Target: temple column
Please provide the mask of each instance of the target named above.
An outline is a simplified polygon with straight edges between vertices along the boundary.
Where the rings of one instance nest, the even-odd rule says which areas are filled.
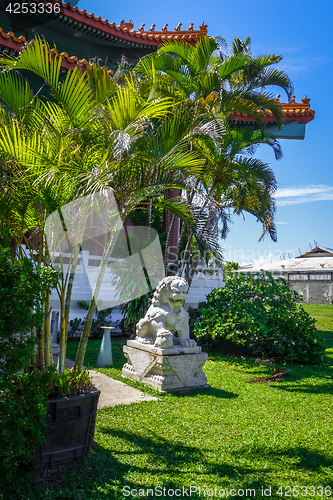
[[[175,217],[175,218],[171,232],[169,247],[167,250],[166,258],[168,263],[172,263],[178,266],[178,255],[177,253],[179,238],[180,221],[179,217]],[[181,189],[169,189],[167,192],[168,199],[179,197],[181,196]],[[168,232],[172,219],[173,214],[167,211],[166,214],[166,232]]]

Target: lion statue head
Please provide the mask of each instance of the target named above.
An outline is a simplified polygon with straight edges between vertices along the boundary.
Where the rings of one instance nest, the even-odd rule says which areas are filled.
[[[170,276],[163,279],[158,285],[154,293],[152,300],[152,306],[160,306],[167,303],[170,307],[181,307],[186,300],[187,299],[188,285],[185,279],[175,276]]]

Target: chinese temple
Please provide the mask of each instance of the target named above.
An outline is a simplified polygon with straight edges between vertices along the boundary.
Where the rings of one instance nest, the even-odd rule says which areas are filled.
[[[72,4],[56,0],[28,0],[25,4],[11,3],[7,0],[0,0],[0,52],[6,52],[16,56],[23,49],[24,45],[38,35],[45,38],[51,45],[55,45],[62,58],[62,64],[64,71],[71,69],[76,65],[80,66],[83,72],[90,61],[97,58],[102,64],[109,68],[111,76],[124,55],[129,63],[135,64],[140,58],[157,50],[165,40],[180,40],[195,44],[200,37],[207,35],[207,25],[203,23],[196,29],[191,22],[186,30],[180,22],[174,27],[165,24],[160,29],[154,24],[147,28],[144,23],[135,28],[133,21],[126,22],[122,20],[117,24],[94,14],[80,9]],[[306,96],[297,104],[293,95],[289,103],[281,103],[285,121],[283,128],[279,130],[275,117],[269,112],[264,117],[268,131],[278,138],[291,139],[304,139],[306,124],[313,120],[315,113],[310,107],[310,100]],[[246,115],[238,113],[231,113],[228,120],[233,126],[255,124],[254,119]],[[275,97],[278,103],[281,96]],[[23,4],[25,8],[23,13]]]
[[[142,57],[155,51],[167,40],[180,40],[195,45],[199,38],[207,35],[207,25],[203,23],[195,28],[192,22],[187,29],[180,22],[175,26],[167,25],[158,27],[154,24],[149,27],[143,23],[135,27],[133,21],[121,20],[119,24],[97,16],[75,6],[76,1],[64,3],[60,0],[28,0],[24,3],[10,3],[10,0],[0,0],[0,53],[7,53],[16,57],[36,35],[46,39],[51,45],[55,45],[57,52],[61,55],[63,72],[78,66],[84,71],[91,61],[97,60],[108,68],[112,77],[124,55],[129,64],[134,64]],[[313,120],[315,113],[310,107],[310,100],[305,96],[298,104],[294,95],[289,102],[280,104],[286,121],[280,131],[272,112],[267,112],[264,116],[267,131],[278,138],[291,139],[304,139],[306,124]],[[228,117],[230,124],[234,127],[248,125],[255,125],[254,119],[245,114],[233,112]],[[172,230],[170,245],[177,248],[179,234],[179,221],[176,217]],[[193,304],[202,299],[209,290],[201,290],[193,300]],[[171,198],[179,194],[178,190],[169,189],[167,194]],[[209,284],[206,279],[203,286],[207,287]],[[281,96],[277,94],[276,100],[278,103]],[[195,282],[191,289],[196,290]],[[168,261],[172,262],[170,255]],[[212,287],[217,285],[213,282]]]

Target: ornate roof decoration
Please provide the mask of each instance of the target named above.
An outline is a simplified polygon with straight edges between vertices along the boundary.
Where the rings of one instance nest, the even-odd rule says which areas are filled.
[[[156,30],[156,25],[153,24],[149,30],[144,29],[145,25],[144,23],[135,31],[132,19],[128,22],[122,19],[119,25],[114,22],[110,23],[107,18],[103,20],[100,16],[96,17],[93,13],[89,14],[85,9],[81,10],[76,6],[73,8],[69,2],[65,3],[60,0],[29,0],[32,2],[39,3],[41,2],[48,3],[52,2],[60,5],[60,13],[55,13],[49,14],[51,20],[57,20],[66,24],[80,23],[81,31],[87,30],[87,34],[98,35],[103,34],[111,38],[125,40],[134,44],[143,44],[146,46],[159,46],[166,40],[185,40],[190,43],[195,44],[199,38],[206,35],[208,26],[202,23],[196,31],[194,27],[192,22],[188,30],[181,30],[182,23],[178,23],[173,31],[168,31],[166,23],[160,30]]]
[[[56,48],[52,48],[49,52],[51,54],[59,55],[62,59],[62,61],[61,66],[66,69],[72,69],[76,66],[80,67],[81,71],[85,71],[88,66],[92,67],[93,65],[89,63],[86,59],[82,59],[80,60],[75,56],[70,56],[65,52],[63,52],[59,54]],[[110,78],[114,76],[114,71],[110,70],[108,72]]]
[[[310,99],[305,96],[302,100],[301,98],[302,103],[296,103],[294,94],[289,103],[280,103],[279,98],[282,96],[278,94],[275,99],[275,102],[279,103],[281,106],[285,121],[296,121],[299,123],[307,123],[314,119],[315,111],[310,109]],[[251,117],[245,114],[233,112],[229,114],[228,120],[231,120],[249,122],[254,122],[255,120]],[[265,122],[272,122],[277,121],[270,110],[263,114]]]
[[[16,37],[13,32],[5,33],[0,26],[0,46],[4,47],[13,51],[17,54],[24,48],[26,44],[26,40],[24,36]],[[53,48],[48,52],[51,54],[60,56],[62,60],[61,65],[65,70],[72,69],[77,65],[83,73],[89,65],[89,62],[85,59],[80,60],[75,56],[69,56],[65,51],[59,54],[57,48]],[[114,74],[114,73],[111,69],[108,72],[111,78]]]
[[[27,39],[23,36],[16,37],[14,33],[12,32],[5,33],[1,27],[0,28],[0,45],[7,47],[5,48],[14,49],[12,50],[18,51],[22,50],[22,49],[25,44],[26,40]]]

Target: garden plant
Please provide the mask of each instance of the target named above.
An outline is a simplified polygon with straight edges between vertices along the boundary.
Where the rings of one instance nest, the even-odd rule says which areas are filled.
[[[333,306],[312,306],[303,306],[317,321],[318,334],[325,346],[324,362],[318,365],[276,364],[288,370],[289,376],[279,382],[249,384],[249,380],[271,374],[271,368],[256,364],[253,356],[239,356],[215,345],[208,349],[209,358],[204,367],[211,389],[179,395],[154,393],[152,389],[130,380],[121,378],[121,371],[125,360],[122,350],[125,339],[114,339],[112,343],[114,366],[99,371],[157,396],[158,400],[98,410],[94,445],[90,458],[80,459],[75,466],[44,471],[35,477],[20,470],[13,485],[7,484],[0,490],[0,499],[33,500],[37,498],[48,500],[65,500],[76,497],[85,500],[153,498],[151,491],[147,494],[148,489],[160,488],[162,498],[176,498],[171,491],[181,489],[180,498],[212,498],[215,487],[224,499],[263,498],[278,500],[282,498],[330,499],[333,491],[332,474],[333,459],[332,446],[332,410],[330,402],[332,397],[333,357]],[[88,345],[85,364],[92,368],[96,365],[101,340],[91,340]],[[68,345],[68,356],[74,361],[78,343],[73,342]],[[194,487],[189,497],[189,487]],[[126,496],[129,489],[134,491]]]
[[[269,165],[254,158],[253,154],[260,143],[273,147],[277,158],[281,157],[281,148],[275,139],[265,132],[262,120],[263,113],[269,110],[280,120],[281,109],[264,87],[276,84],[290,94],[292,89],[288,76],[272,67],[281,60],[281,56],[252,57],[248,42],[236,39],[230,53],[220,40],[207,37],[200,39],[195,47],[182,43],[166,44],[154,55],[143,58],[133,70],[119,79],[112,79],[108,70],[93,62],[83,73],[78,66],[64,74],[61,68],[62,56],[44,40],[37,38],[26,46],[17,58],[8,56],[0,59],[0,159],[1,171],[0,221],[10,232],[11,239],[5,245],[11,249],[11,257],[20,260],[28,255],[37,274],[43,270],[47,273],[53,258],[47,235],[47,222],[52,214],[58,215],[64,233],[73,236],[66,226],[62,210],[71,205],[74,215],[84,224],[87,220],[81,209],[87,199],[96,195],[107,197],[112,192],[121,223],[139,207],[146,207],[148,224],[153,224],[154,210],[165,210],[171,214],[165,237],[165,260],[168,253],[171,230],[176,217],[182,220],[178,251],[186,239],[182,269],[190,280],[191,251],[194,240],[203,252],[209,251],[216,257],[222,257],[217,236],[227,234],[231,212],[239,214],[248,211],[262,223],[262,236],[276,237],[274,221],[276,179]],[[76,387],[75,380],[79,378],[97,305],[97,295],[102,283],[114,236],[110,232],[98,273],[93,297],[90,302],[75,360],[74,381],[68,382],[65,365],[70,307],[74,279],[81,252],[80,240],[74,238],[68,264],[61,257],[54,275],[60,303],[60,349],[58,371],[63,377],[59,385]],[[38,350],[35,364],[42,374],[52,373],[50,321],[50,285],[43,290],[41,305],[44,314],[36,327]],[[234,128],[228,125],[227,118],[231,110],[247,113],[256,120],[254,128]],[[147,303],[147,297],[128,308],[132,322]],[[169,188],[185,192],[184,197],[169,198],[164,194]],[[42,85],[35,92],[25,78],[30,74]],[[20,321],[10,331],[21,332]]]
[[[199,304],[198,309],[191,309],[190,315],[193,334],[198,341],[212,346],[222,340],[226,340],[245,346],[253,355],[285,362],[312,363],[317,363],[322,360],[323,350],[323,342],[319,337],[315,326],[315,322],[300,304],[301,296],[296,292],[289,289],[287,281],[282,278],[273,278],[271,273],[263,272],[257,275],[247,274],[238,274],[228,275],[225,287],[213,290],[207,297],[206,301]]]
[[[86,196],[112,189],[120,215],[123,220],[140,205],[146,205],[150,214],[154,205],[167,210],[173,215],[167,231],[167,243],[176,215],[183,221],[179,243],[179,251],[183,235],[187,234],[184,262],[186,276],[191,280],[189,270],[191,242],[194,238],[203,250],[211,250],[216,257],[221,256],[218,240],[218,223],[222,222],[222,236],[227,233],[230,209],[238,213],[248,210],[262,222],[263,233],[275,238],[273,194],[276,186],[274,174],[267,164],[250,156],[261,142],[272,146],[278,158],[282,154],[277,141],[266,133],[262,124],[263,111],[270,110],[279,120],[283,115],[273,96],[265,91],[266,86],[277,85],[290,94],[292,89],[288,76],[272,67],[281,60],[281,56],[252,57],[249,41],[234,40],[231,54],[222,40],[203,36],[194,47],[182,42],[163,45],[156,54],[142,58],[132,72],[112,79],[108,70],[93,63],[83,74],[78,67],[62,75],[61,70],[61,55],[44,40],[36,38],[32,44],[27,45],[17,59],[8,56],[1,60],[0,89],[1,111],[0,152],[4,173],[2,180],[4,187],[0,202],[0,219],[11,228],[18,255],[23,255],[26,247],[31,256],[37,253],[39,262],[48,266],[51,257],[45,236],[45,224],[49,216],[68,204]],[[68,323],[72,289],[81,247],[76,243],[66,270],[62,263],[63,278],[58,281],[57,291],[60,302],[60,341],[59,372],[64,369]],[[96,296],[89,304],[75,367],[81,368],[96,307]],[[226,122],[231,110],[245,112],[257,121],[257,129],[231,129]],[[20,75],[20,71],[32,73],[44,82],[42,90],[35,94],[28,82]],[[170,188],[176,188],[187,193],[186,198],[167,198],[160,195]],[[50,320],[44,322],[45,345],[50,346]],[[100,266],[95,289],[100,289],[103,278],[103,266]],[[45,315],[48,315],[48,296],[45,300]],[[47,352],[45,358],[45,367],[51,363]]]

